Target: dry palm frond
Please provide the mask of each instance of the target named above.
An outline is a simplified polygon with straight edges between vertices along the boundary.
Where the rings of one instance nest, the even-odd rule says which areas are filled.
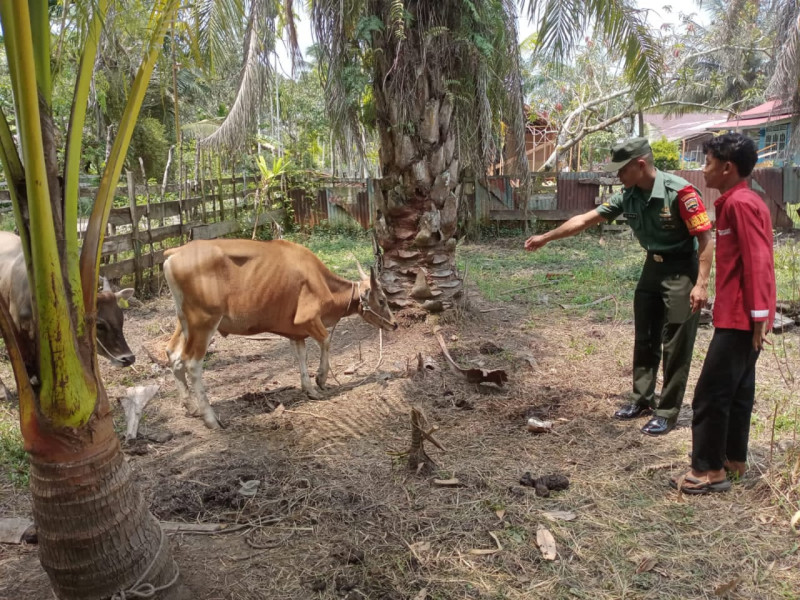
[[[268,18],[266,2],[253,2],[246,40],[245,62],[237,95],[232,108],[218,130],[209,136],[198,141],[198,148],[234,148],[241,145],[257,119],[258,107],[270,74],[268,53],[274,46],[274,38],[275,34],[272,20]]]

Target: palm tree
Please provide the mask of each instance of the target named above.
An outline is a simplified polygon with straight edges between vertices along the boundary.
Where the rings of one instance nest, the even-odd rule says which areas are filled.
[[[437,2],[389,0],[354,1],[316,0],[311,3],[313,25],[319,44],[328,111],[338,138],[360,140],[362,122],[376,130],[380,142],[379,163],[382,178],[374,187],[377,213],[374,231],[384,252],[382,277],[390,300],[397,308],[430,299],[429,307],[440,308],[437,299],[446,301],[459,294],[463,283],[454,262],[465,170],[470,170],[479,177],[497,162],[505,141],[508,154],[523,158],[524,129],[515,4],[507,0],[444,0]],[[525,179],[528,166],[523,161],[508,166],[508,171]],[[509,135],[504,139],[500,123]]]
[[[78,243],[78,193],[82,139],[92,75],[102,27],[107,26],[108,0],[73,2],[85,12],[86,33],[76,77],[71,115],[63,150],[63,169],[57,157],[59,136],[52,118],[53,87],[49,0],[0,0],[0,19],[14,100],[16,136],[12,136],[11,117],[0,112],[0,157],[8,183],[31,284],[38,335],[33,364],[26,366],[21,342],[5,304],[0,301],[0,326],[11,360],[19,395],[21,430],[30,459],[30,487],[42,562],[58,598],[107,598],[125,591],[125,597],[154,592],[156,598],[176,598],[181,590],[178,571],[158,522],[150,515],[121,452],[96,358],[95,313],[100,255],[106,223],[136,119],[169,22],[175,16],[180,0],[157,0],[153,5],[141,60],[99,188],[82,247]]]

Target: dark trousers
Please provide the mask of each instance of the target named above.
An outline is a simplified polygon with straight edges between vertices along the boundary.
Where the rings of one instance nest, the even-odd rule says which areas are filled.
[[[684,397],[699,320],[699,311],[692,314],[689,298],[697,278],[699,260],[694,256],[658,263],[648,256],[635,292],[634,307],[635,338],[633,361],[633,387],[632,402],[638,405],[652,407],[656,416],[664,417],[672,423],[676,420]],[[655,391],[658,370],[663,356],[664,381],[660,397],[656,402]]]
[[[692,441],[692,468],[698,471],[721,470],[726,459],[739,462],[746,462],[751,413],[753,409],[755,389],[755,367],[760,352],[752,348],[753,332],[729,329],[716,329],[714,334],[696,386],[693,400]]]

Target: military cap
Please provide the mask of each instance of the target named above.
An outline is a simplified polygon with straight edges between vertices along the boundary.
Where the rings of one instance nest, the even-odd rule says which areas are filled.
[[[624,141],[614,145],[612,148],[611,162],[603,166],[605,171],[614,172],[622,168],[632,160],[649,154],[652,152],[647,138],[639,137],[635,137]]]

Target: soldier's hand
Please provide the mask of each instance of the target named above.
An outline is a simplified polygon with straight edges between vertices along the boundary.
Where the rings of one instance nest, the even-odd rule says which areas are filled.
[[[543,235],[535,235],[530,237],[526,240],[524,244],[524,248],[529,251],[533,251],[537,250],[542,247],[547,243]]]
[[[691,291],[690,296],[690,305],[693,313],[699,311],[706,306],[708,298],[708,292],[706,287],[698,285],[695,285]]]

